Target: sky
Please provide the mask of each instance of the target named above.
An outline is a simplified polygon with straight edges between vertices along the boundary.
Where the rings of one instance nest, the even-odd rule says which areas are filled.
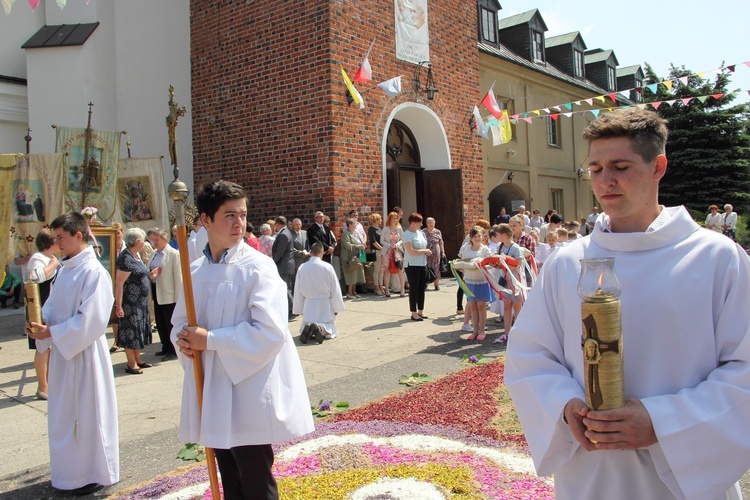
[[[715,78],[715,73],[707,73],[723,65],[737,64],[728,89],[744,91],[733,103],[750,102],[750,68],[742,63],[750,61],[750,46],[747,42],[746,21],[750,16],[750,0],[713,0],[709,2],[693,0],[670,2],[659,0],[644,1],[639,0],[607,2],[591,0],[499,0],[502,9],[499,13],[500,19],[537,8],[548,27],[545,38],[576,31],[580,32],[588,49],[600,48],[613,50],[621,67],[640,64],[644,69],[647,62],[660,77],[667,77],[671,63],[678,67],[683,65],[693,73],[706,72],[705,78]]]

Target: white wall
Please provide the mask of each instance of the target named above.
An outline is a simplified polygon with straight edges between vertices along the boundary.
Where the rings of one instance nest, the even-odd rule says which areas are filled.
[[[92,125],[95,129],[127,130],[132,142],[131,150],[134,157],[164,157],[164,167],[169,167],[168,140],[165,119],[168,112],[168,86],[174,84],[177,102],[188,107],[188,114],[179,121],[177,136],[180,177],[192,191],[192,173],[189,2],[181,0],[96,0],[87,5],[84,0],[68,0],[66,8],[60,11],[54,0],[45,0],[32,15],[26,2],[17,1],[10,16],[0,15],[0,75],[27,78],[28,119],[10,122],[2,118],[16,97],[9,94],[12,84],[0,84],[0,152],[26,151],[23,139],[27,125],[32,128],[32,152],[54,152],[55,133],[50,124],[85,128],[89,101],[94,103]],[[20,49],[21,45],[44,25],[97,22],[101,23],[83,46],[28,49]],[[124,135],[121,142],[121,157],[127,156],[126,139]],[[166,183],[173,180],[172,168],[165,168]],[[19,129],[23,130],[20,140],[16,139]]]

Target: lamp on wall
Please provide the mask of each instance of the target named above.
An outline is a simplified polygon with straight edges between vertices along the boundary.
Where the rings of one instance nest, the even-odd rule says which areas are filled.
[[[513,171],[509,171],[508,175],[508,179],[510,183],[512,183],[514,176],[515,178],[515,173]]]
[[[581,165],[577,171],[577,176],[580,180],[585,173],[585,170],[582,165]]]
[[[414,89],[415,93],[424,92],[428,100],[434,100],[435,94],[439,91],[435,86],[431,63],[428,61],[421,61],[416,65],[414,73]],[[421,81],[421,71],[422,67],[427,67],[427,75],[425,85],[423,88]]]

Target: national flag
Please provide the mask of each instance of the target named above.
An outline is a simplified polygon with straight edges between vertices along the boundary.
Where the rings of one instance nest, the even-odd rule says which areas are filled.
[[[502,115],[502,110],[498,104],[493,91],[492,86],[488,92],[482,100],[481,103],[495,118],[500,118]]]
[[[398,76],[378,84],[378,87],[382,89],[390,99],[401,93],[402,89],[401,84],[401,80],[402,76]]]
[[[355,103],[359,105],[359,109],[364,109],[365,105],[362,97],[353,85],[350,79],[342,66],[341,66],[341,73],[344,79],[345,84],[350,95]]]
[[[484,120],[481,115],[477,106],[475,104],[474,108],[473,113],[475,121],[475,125],[477,130],[477,135],[486,138],[484,139],[489,139],[486,128],[485,127]]]
[[[370,63],[368,58],[374,44],[375,40],[374,38],[361,63],[359,68],[355,74],[354,81],[356,83],[367,83],[371,81],[372,77],[372,71]]]

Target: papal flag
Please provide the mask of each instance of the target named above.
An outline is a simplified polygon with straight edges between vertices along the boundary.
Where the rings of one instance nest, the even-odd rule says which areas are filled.
[[[378,87],[382,89],[390,99],[402,92],[401,80],[402,76],[398,76],[378,84]]]
[[[80,212],[84,207],[89,206],[98,209],[97,217],[104,222],[108,222],[114,214],[116,203],[117,168],[121,133],[119,131],[91,130],[91,138],[88,151],[88,158],[86,158],[86,128],[56,127],[56,152],[65,155],[63,160],[66,192],[66,205],[68,209]],[[85,198],[82,194],[85,185]]]
[[[359,109],[364,109],[364,102],[362,97],[353,85],[342,65],[341,68],[341,73],[344,79],[345,84],[354,102],[359,105]]]
[[[493,118],[488,122],[492,135],[493,141],[493,146],[505,144],[511,140],[512,136],[512,130],[507,112],[505,109],[499,119]]]

